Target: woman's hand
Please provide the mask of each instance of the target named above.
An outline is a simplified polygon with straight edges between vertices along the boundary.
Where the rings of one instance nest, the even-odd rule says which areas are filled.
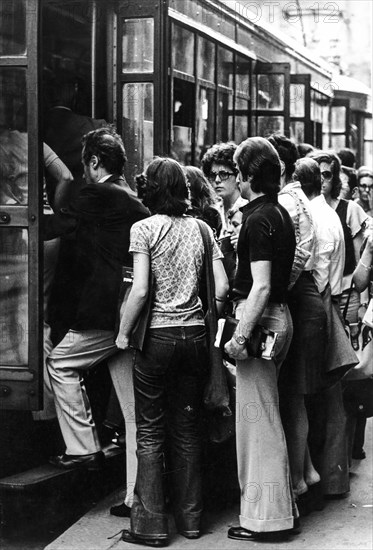
[[[243,345],[238,344],[234,338],[233,338],[227,342],[224,347],[225,350],[228,355],[234,359],[243,360],[248,358],[248,353],[246,348],[246,344],[241,344]]]
[[[124,336],[119,334],[115,342],[116,346],[120,349],[124,350],[129,348],[130,347],[129,342],[129,338],[128,336]]]

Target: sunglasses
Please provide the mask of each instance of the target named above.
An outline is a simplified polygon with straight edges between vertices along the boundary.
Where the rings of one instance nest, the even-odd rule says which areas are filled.
[[[326,170],[326,171],[321,172],[321,176],[325,179],[328,180],[332,179],[333,175],[331,171]]]
[[[359,187],[366,190],[367,191],[371,191],[373,189],[373,185],[363,184],[359,184]]]
[[[208,177],[209,181],[211,182],[215,182],[217,176],[221,181],[225,181],[231,176],[236,176],[236,173],[234,172],[230,172],[223,170],[222,170],[218,172],[211,171]]]

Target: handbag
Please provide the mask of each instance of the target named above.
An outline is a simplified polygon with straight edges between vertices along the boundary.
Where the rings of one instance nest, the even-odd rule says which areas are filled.
[[[210,235],[206,225],[196,218],[203,241],[205,254],[204,257],[207,297],[207,312],[205,317],[209,354],[209,376],[204,391],[203,401],[206,409],[210,411],[219,411],[220,415],[228,416],[232,416],[232,412],[229,406],[230,400],[226,371],[223,362],[222,352],[220,348],[214,346],[217,329],[217,314],[215,300],[215,288],[212,261],[212,249]]]
[[[269,360],[273,358],[275,350],[275,344],[278,337],[278,334],[267,328],[259,324],[256,324],[249,338],[246,343],[246,348],[249,356]],[[223,319],[219,319],[218,323],[219,327],[215,342],[215,346],[219,346],[222,351],[223,357],[226,361],[233,361],[226,353],[224,349],[225,344],[232,338],[238,324],[239,324],[239,320],[230,316],[227,316]]]
[[[129,340],[130,347],[141,351],[143,348],[146,332],[149,325],[150,319],[151,306],[154,283],[154,276],[150,269],[149,276],[149,284],[148,297],[141,311],[131,332],[130,341]],[[122,283],[119,300],[119,313],[116,334],[120,332],[120,321],[122,318],[123,314],[133,283],[133,267],[122,267]]]

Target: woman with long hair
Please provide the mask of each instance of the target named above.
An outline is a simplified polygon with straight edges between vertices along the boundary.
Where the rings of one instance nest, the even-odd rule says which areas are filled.
[[[139,194],[153,215],[145,221],[132,226],[130,250],[133,254],[134,276],[132,289],[124,310],[116,345],[123,350],[129,346],[131,332],[146,300],[151,300],[150,321],[142,350],[136,352],[133,371],[137,433],[138,470],[131,513],[131,528],[123,533],[123,541],[157,547],[167,546],[169,537],[163,481],[166,440],[172,481],[172,502],[176,526],[179,533],[189,539],[199,538],[202,507],[200,451],[200,415],[204,385],[207,377],[208,358],[203,310],[198,294],[204,259],[204,245],[197,220],[186,215],[189,205],[189,187],[182,168],[174,159],[157,157],[151,162],[140,180]],[[219,249],[209,227],[211,241],[217,310],[223,305],[228,287]],[[150,271],[154,279],[152,296],[148,296]]]

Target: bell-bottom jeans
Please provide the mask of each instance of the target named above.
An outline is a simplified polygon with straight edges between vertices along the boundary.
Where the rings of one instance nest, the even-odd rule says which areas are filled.
[[[148,331],[143,351],[137,351],[134,366],[134,382],[137,442],[138,470],[131,516],[131,531],[139,537],[150,539],[168,539],[168,525],[165,503],[164,485],[166,434],[167,432],[167,449],[170,461],[166,463],[170,470],[172,493],[171,497],[176,526],[179,532],[199,531],[202,511],[200,414],[204,387],[208,370],[208,356],[204,326],[180,326],[174,327],[152,329]]]

